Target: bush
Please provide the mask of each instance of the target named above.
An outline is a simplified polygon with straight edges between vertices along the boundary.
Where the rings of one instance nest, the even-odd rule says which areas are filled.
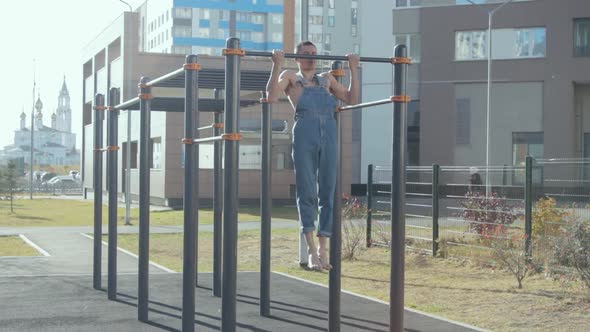
[[[506,200],[498,197],[496,193],[492,193],[490,197],[486,197],[478,192],[467,192],[465,200],[458,202],[463,209],[461,215],[466,221],[470,222],[469,227],[470,231],[481,235],[486,234],[491,234],[497,231],[504,231],[504,225],[510,225],[518,218],[518,209],[514,206],[508,204]]]
[[[365,248],[365,243],[366,233],[364,220],[366,219],[367,207],[361,204],[356,197],[352,197],[344,196],[344,200],[342,210],[342,259],[354,260],[359,253]]]
[[[537,201],[533,210],[532,219],[532,227],[533,237],[557,236],[560,231],[560,229],[565,223],[565,219],[571,214],[558,208],[555,199],[548,197],[544,197]]]
[[[590,221],[582,221],[576,220],[568,224],[560,235],[555,239],[554,248],[554,257],[558,264],[575,268],[580,278],[590,290]]]
[[[527,236],[524,234],[510,234],[505,230],[501,228],[497,228],[496,230],[484,234],[484,238],[490,239],[490,243],[494,260],[497,263],[503,268],[511,273],[517,281],[519,290],[522,288],[522,281],[528,276],[530,272],[536,270],[535,266],[526,251],[526,242]]]

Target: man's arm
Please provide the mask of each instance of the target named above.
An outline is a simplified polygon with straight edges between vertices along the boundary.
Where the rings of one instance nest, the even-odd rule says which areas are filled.
[[[358,103],[359,89],[358,75],[359,57],[353,54],[348,55],[349,61],[349,65],[351,74],[351,78],[349,88],[347,89],[335,79],[332,75],[328,75],[330,82],[330,88],[333,94],[339,99],[345,103],[349,105],[353,105]]]
[[[281,68],[284,61],[284,54],[282,51],[274,50],[273,49],[272,60],[273,63],[270,77],[267,83],[266,89],[267,91],[267,99],[269,103],[277,102],[280,96],[285,92],[289,85],[288,71],[281,72]]]

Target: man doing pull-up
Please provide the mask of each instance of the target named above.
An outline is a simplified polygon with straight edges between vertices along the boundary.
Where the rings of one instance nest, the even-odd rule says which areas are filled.
[[[284,52],[274,49],[272,56],[273,65],[271,75],[267,84],[267,97],[269,102],[276,102],[282,93],[286,94],[295,112],[294,116],[292,157],[294,162],[296,182],[296,199],[301,228],[306,240],[309,258],[308,267],[313,270],[330,269],[327,242],[332,233],[333,208],[336,179],[337,146],[335,113],[338,99],[348,104],[358,104],[358,84],[357,71],[359,63],[359,56],[352,54],[347,55],[351,74],[350,85],[348,89],[341,84],[328,72],[316,73],[315,59],[296,59],[300,71],[287,70],[281,71],[284,60]],[[317,55],[317,49],[311,41],[305,41],[297,45],[296,54]],[[317,233],[319,240],[319,247],[315,243],[313,233],[316,229],[314,224],[315,204],[316,197],[318,198],[319,222]]]

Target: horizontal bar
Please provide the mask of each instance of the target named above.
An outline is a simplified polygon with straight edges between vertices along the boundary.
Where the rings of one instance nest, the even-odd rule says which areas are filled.
[[[223,140],[223,136],[212,136],[214,137],[210,137],[198,139],[193,140],[193,143],[197,143],[195,144],[201,143],[214,142],[218,141]]]
[[[478,224],[497,225],[501,225],[504,227],[512,229],[524,229],[521,227],[516,226],[518,225],[508,224],[503,224],[487,222],[478,221],[467,219],[466,219],[447,218],[447,221],[458,222],[460,222],[472,224]]]
[[[432,216],[414,215],[416,214],[406,214],[406,217],[421,218],[428,219],[432,219]]]
[[[431,197],[432,195],[432,194],[416,193],[406,193],[406,195],[417,196]]]
[[[559,194],[545,193],[543,194],[547,196],[564,197],[590,197],[590,195],[574,194]]]
[[[346,56],[325,55],[315,54],[303,54],[285,53],[284,56],[286,58],[312,59],[321,60],[328,60],[337,61],[335,60],[344,61],[348,61],[348,57]],[[360,62],[364,62],[387,63],[392,64],[393,61],[392,58],[372,57],[360,57]],[[252,51],[245,51],[245,56],[271,57],[272,57],[272,52]]]
[[[423,207],[432,208],[432,205],[423,204],[407,203],[406,202],[406,206],[421,207]]]
[[[520,199],[514,198],[494,197],[491,197],[479,196],[478,199],[493,199],[509,201],[523,201],[524,199],[525,198]],[[451,195],[447,195],[446,198],[463,199],[473,198],[477,196],[469,196]]]
[[[419,240],[428,241],[432,241],[432,239],[422,237],[412,236],[406,236],[406,238],[416,239]]]
[[[209,125],[197,128],[198,131],[209,129],[215,128],[214,127],[214,125],[212,124],[210,125]]]
[[[547,182],[560,182],[575,183],[586,182],[590,183],[590,180],[585,180],[567,179],[545,179],[542,181]]]
[[[502,211],[496,210],[476,209],[471,209],[460,207],[446,207],[447,209],[452,210],[470,211],[487,212],[493,213],[510,214],[514,214],[510,211]],[[516,211],[520,211],[523,209],[514,209],[515,213]]]
[[[182,75],[185,71],[184,67],[176,70],[164,75],[154,79],[154,80],[149,81],[146,85],[150,87],[154,87],[158,84],[165,81],[176,77]]]
[[[371,102],[361,103],[360,104],[344,106],[339,108],[340,111],[352,110],[367,107],[375,106],[392,103],[392,102],[391,98],[387,99],[384,99]]]
[[[136,104],[140,101],[139,100],[138,96],[127,101],[115,106],[115,109],[120,110],[125,110],[132,105]]]
[[[422,226],[412,225],[409,224],[405,226],[408,227],[420,229],[430,230],[433,228],[429,227]]]
[[[475,236],[480,238],[483,237],[487,237],[499,239],[509,240],[511,238],[506,237],[490,235],[489,234],[484,236],[484,235],[476,233],[470,232],[465,232],[449,230],[445,230],[443,231],[449,233],[453,234],[466,235]]]
[[[447,241],[444,243],[458,246],[469,247],[481,249],[490,250],[493,248],[488,247],[472,245],[468,244],[459,243],[450,241]]]

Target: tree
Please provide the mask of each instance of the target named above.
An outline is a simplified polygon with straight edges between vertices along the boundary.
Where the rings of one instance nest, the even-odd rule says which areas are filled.
[[[18,173],[17,175],[17,164],[13,161],[9,161],[7,166],[1,174],[0,172],[0,182],[2,186],[8,193],[8,197],[10,200],[10,205],[11,213],[15,212],[13,206],[14,194],[14,190],[16,189]]]

